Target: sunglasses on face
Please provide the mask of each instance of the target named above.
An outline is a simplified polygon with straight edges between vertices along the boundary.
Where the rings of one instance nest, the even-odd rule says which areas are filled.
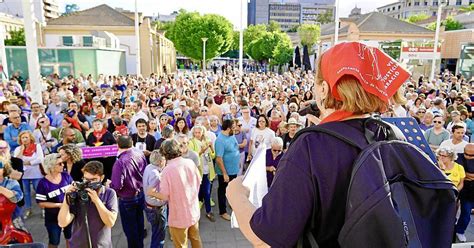
[[[433,123],[442,124],[442,121],[433,121]]]
[[[156,108],[158,106],[154,105],[150,105],[150,108]]]
[[[474,157],[474,154],[463,153],[465,154],[463,155],[470,157]],[[0,149],[1,149],[1,148],[0,147]]]
[[[281,152],[283,150],[276,149],[272,149],[273,152]]]

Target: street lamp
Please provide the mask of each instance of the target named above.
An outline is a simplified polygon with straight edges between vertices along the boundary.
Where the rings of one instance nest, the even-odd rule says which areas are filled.
[[[432,64],[431,68],[430,77],[430,81],[434,79],[435,72],[436,68],[436,57],[439,39],[440,26],[441,18],[442,6],[444,2],[445,1],[440,1],[438,7],[437,17],[436,28],[434,45],[433,52]]]
[[[207,42],[208,38],[201,38],[203,42],[203,69],[202,67],[204,73],[206,68],[205,62],[206,64],[205,60],[205,56],[206,58],[205,54],[206,40]]]

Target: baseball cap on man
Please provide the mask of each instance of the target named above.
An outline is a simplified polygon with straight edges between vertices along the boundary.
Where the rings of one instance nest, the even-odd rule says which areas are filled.
[[[321,62],[321,67],[323,79],[329,84],[333,95],[336,99],[341,100],[335,86],[340,78],[346,75],[351,75],[358,79],[365,91],[374,95],[386,102],[394,95],[399,88],[411,75],[394,60],[383,52],[376,48],[367,46],[358,42],[343,42],[332,47],[322,55]]]

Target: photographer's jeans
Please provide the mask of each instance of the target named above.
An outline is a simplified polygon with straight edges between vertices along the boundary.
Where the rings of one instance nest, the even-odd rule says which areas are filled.
[[[144,213],[143,215],[144,207],[144,195],[142,191],[138,195],[132,198],[119,198],[119,211],[124,232],[127,238],[128,246],[130,248],[144,248],[143,240],[144,242]]]
[[[26,210],[31,209],[32,204],[31,201],[31,183],[33,186],[33,188],[35,191],[36,192],[37,187],[40,180],[41,179],[22,179],[23,188],[24,194],[24,198],[25,202],[24,209]]]
[[[145,211],[147,218],[148,222],[150,222],[152,228],[152,232],[151,241],[150,247],[155,247],[162,248],[164,247],[166,231],[167,221],[167,216],[166,206],[152,208],[145,206]]]

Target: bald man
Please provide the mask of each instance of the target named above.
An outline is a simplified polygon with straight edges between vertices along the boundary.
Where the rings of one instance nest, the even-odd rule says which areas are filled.
[[[460,154],[456,162],[463,166],[466,174],[464,181],[464,186],[459,195],[461,208],[461,213],[455,228],[458,240],[462,242],[466,242],[465,231],[470,222],[471,211],[474,207],[474,143],[468,143],[464,149],[464,153]]]

